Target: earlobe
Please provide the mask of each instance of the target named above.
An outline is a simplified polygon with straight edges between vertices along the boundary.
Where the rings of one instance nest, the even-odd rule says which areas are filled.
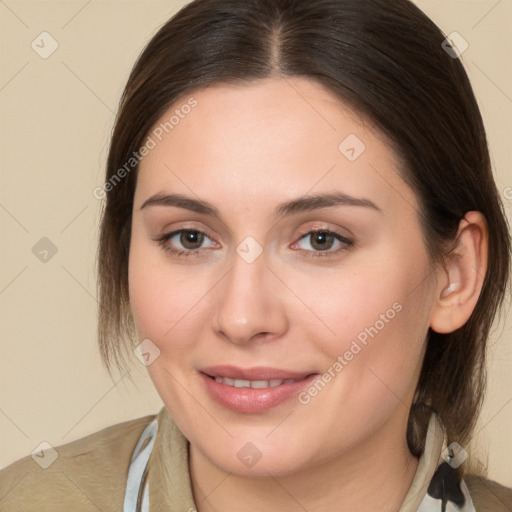
[[[441,333],[449,333],[463,326],[471,315],[478,300],[483,284],[487,267],[488,241],[488,229],[486,220],[482,213],[477,211],[466,212],[465,217],[460,221],[458,233],[459,243],[447,257],[445,261],[446,265],[444,278],[440,279],[436,288],[430,326],[435,331]]]

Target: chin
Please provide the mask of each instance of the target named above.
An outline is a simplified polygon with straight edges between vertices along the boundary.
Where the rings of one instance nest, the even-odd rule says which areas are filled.
[[[200,452],[216,467],[228,473],[232,473],[239,476],[244,476],[268,478],[269,474],[273,476],[284,476],[298,472],[314,464],[310,456],[297,446],[304,446],[304,441],[290,442],[285,440],[286,436],[278,438],[272,443],[264,439],[251,441],[250,435],[226,440],[224,444],[212,441],[209,446],[202,445],[195,445]]]

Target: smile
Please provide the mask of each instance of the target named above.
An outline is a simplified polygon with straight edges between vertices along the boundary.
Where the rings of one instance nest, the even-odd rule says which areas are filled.
[[[222,407],[240,413],[262,413],[282,404],[296,404],[291,399],[309,385],[318,377],[318,373],[300,372],[267,367],[249,368],[240,368],[229,365],[221,365],[201,369],[198,374],[208,397]]]
[[[255,388],[259,389],[266,388],[270,388],[282,385],[283,384],[290,384],[304,379],[283,379],[261,380],[253,380],[253,381],[241,379],[234,379],[226,377],[218,377],[210,377],[215,379],[216,382],[229,386],[237,388]]]

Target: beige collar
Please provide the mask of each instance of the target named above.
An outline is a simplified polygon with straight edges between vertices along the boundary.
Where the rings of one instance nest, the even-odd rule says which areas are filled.
[[[197,510],[193,499],[188,462],[188,441],[173,420],[164,406],[158,415],[158,432],[148,466],[149,472],[149,501],[151,510],[167,510],[171,512],[193,512]],[[442,424],[436,414],[432,413],[428,427],[424,453],[420,457],[414,478],[399,512],[417,512],[418,509],[440,460],[442,450],[445,443],[445,432]]]
[[[420,505],[426,493],[431,480],[439,464],[443,448],[446,443],[446,436],[444,428],[438,416],[433,412],[430,418],[425,443],[425,448],[423,453],[420,457],[414,478],[401,506],[398,512],[417,512]]]
[[[149,493],[150,510],[166,510],[170,512],[191,512],[196,511],[191,485],[188,460],[188,441],[173,420],[167,409],[163,407],[158,416],[159,427],[153,450],[148,463]]]

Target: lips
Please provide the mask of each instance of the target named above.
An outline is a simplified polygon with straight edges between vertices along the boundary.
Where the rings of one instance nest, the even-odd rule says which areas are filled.
[[[216,365],[218,366],[204,367],[200,371],[211,377],[218,377],[241,380],[256,381],[284,380],[291,379],[301,379],[310,375],[315,372],[309,371],[300,372],[268,367],[255,367],[244,369],[229,365]]]
[[[215,376],[215,381],[232,387],[239,388],[252,388],[259,389],[264,388],[275,387],[284,384],[289,384],[295,382],[302,379],[282,379],[260,380],[231,379],[227,377],[223,377]]]
[[[247,413],[260,413],[281,404],[297,394],[305,387],[311,384],[319,374],[306,371],[302,372],[292,371],[267,367],[256,367],[245,369],[227,365],[203,368],[199,371],[199,375],[204,384],[209,396],[219,404],[233,411]]]

